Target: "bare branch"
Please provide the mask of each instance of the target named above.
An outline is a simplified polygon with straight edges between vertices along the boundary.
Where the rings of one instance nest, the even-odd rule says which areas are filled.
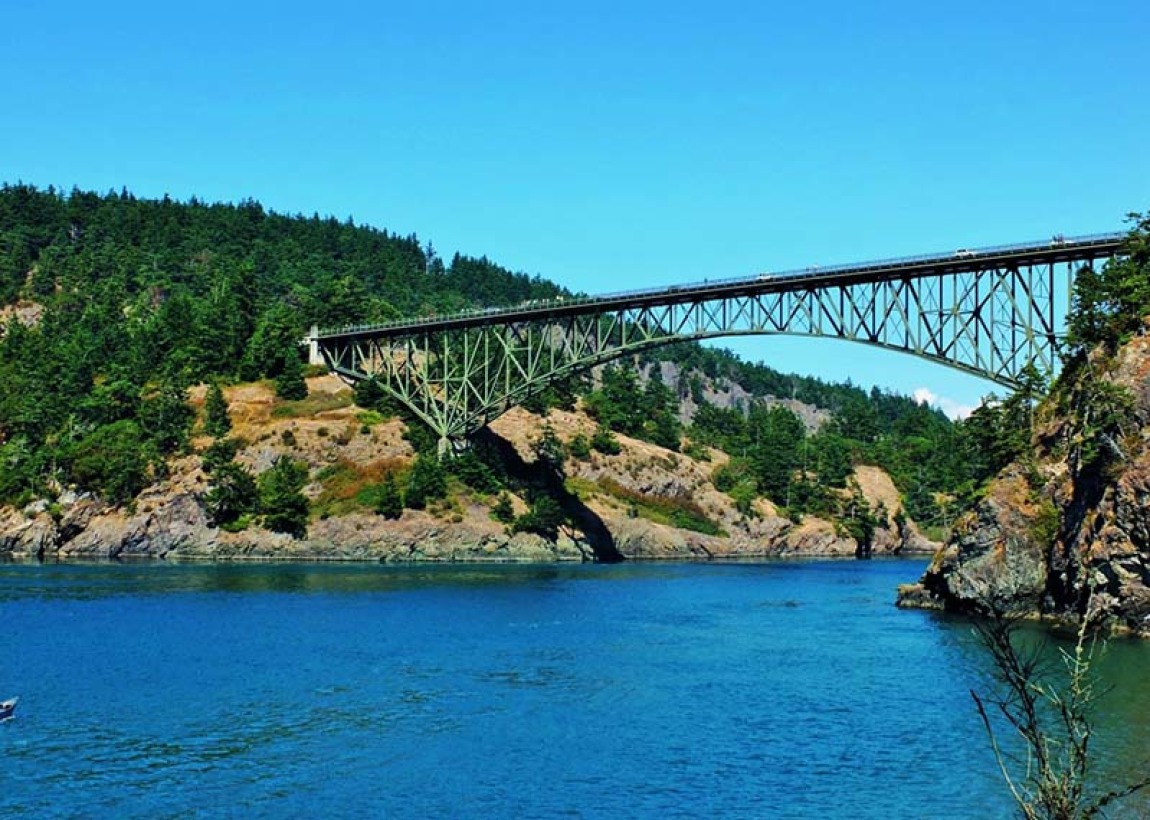
[[[987,607],[987,617],[975,625],[975,631],[991,656],[995,677],[1003,690],[993,698],[985,698],[972,690],[971,695],[987,735],[1000,773],[1023,817],[1033,820],[1075,820],[1099,816],[1105,807],[1150,786],[1150,775],[1089,799],[1087,789],[1091,761],[1092,707],[1107,690],[1098,691],[1092,671],[1096,647],[1096,614],[1088,603],[1073,650],[1059,650],[1061,664],[1047,665],[1040,650],[1020,648],[1015,638],[1019,619],[1003,607]],[[1010,757],[1000,745],[988,705],[1020,736],[1027,755],[1021,775],[1013,774]],[[1065,681],[1059,686],[1051,681],[1055,676]]]

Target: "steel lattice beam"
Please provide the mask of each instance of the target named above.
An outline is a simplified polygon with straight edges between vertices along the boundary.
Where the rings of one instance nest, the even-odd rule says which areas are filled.
[[[735,280],[578,300],[564,300],[379,326],[315,332],[309,340],[332,370],[350,381],[375,377],[384,389],[432,427],[443,440],[463,438],[556,381],[620,357],[678,341],[736,335],[779,334],[832,337],[905,352],[1013,387],[1028,364],[1048,373],[1056,368],[1059,287],[1067,294],[1075,269],[1120,252],[1121,234],[884,262]]]

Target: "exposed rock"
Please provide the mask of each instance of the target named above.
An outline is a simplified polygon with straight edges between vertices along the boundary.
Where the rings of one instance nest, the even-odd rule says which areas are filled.
[[[196,498],[187,494],[176,494],[165,498],[157,507],[131,515],[119,510],[110,510],[90,517],[82,531],[60,546],[58,557],[111,558],[142,556],[162,558],[187,549],[198,550],[211,543],[217,534],[216,530],[208,526],[207,516]]]
[[[107,509],[107,505],[99,501],[86,496],[78,496],[72,492],[61,495],[59,502],[63,511],[59,524],[58,540],[62,545],[73,540],[86,530],[94,518]]]
[[[1059,619],[1076,618],[1090,599],[1090,607],[1111,617],[1116,629],[1150,637],[1150,356],[1150,337],[1142,334],[1120,349],[1105,375],[1100,376],[1126,389],[1134,399],[1133,419],[1141,428],[1114,444],[1121,453],[1105,474],[1079,470],[1067,460],[1067,443],[1074,435],[1066,418],[1048,418],[1036,432],[1037,464],[1028,470],[1012,464],[992,482],[975,510],[957,521],[952,539],[934,558],[919,587],[900,591],[901,606],[935,606],[958,610],[975,610],[990,606],[1019,608]]]
[[[0,337],[4,334],[6,326],[13,321],[17,322],[27,327],[34,327],[40,324],[44,311],[44,306],[38,303],[21,300],[13,304],[0,306]]]
[[[922,583],[902,584],[898,588],[898,594],[896,605],[902,608],[908,608],[942,610],[944,606],[940,598],[929,592]]]
[[[56,525],[52,518],[46,513],[41,512],[29,517],[22,512],[11,510],[6,511],[0,510],[0,556],[6,555],[17,558],[39,558],[54,553],[58,537]]]
[[[1016,472],[1000,477],[984,500],[972,511],[955,523],[953,539],[936,556],[923,579],[923,588],[940,599],[940,605],[959,610],[973,610],[982,605],[1015,602],[1032,609],[1038,607],[1045,587],[1046,571],[1046,556],[1033,537],[1035,505],[1027,500],[1029,488],[1024,477]]]

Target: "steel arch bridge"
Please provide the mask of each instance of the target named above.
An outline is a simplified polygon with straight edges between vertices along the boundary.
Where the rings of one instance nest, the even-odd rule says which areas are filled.
[[[606,295],[525,302],[514,307],[478,309],[459,314],[310,332],[310,358],[351,382],[374,377],[382,387],[440,435],[441,447],[466,437],[556,381],[619,357],[680,341],[737,335],[786,334],[838,338],[907,353],[1014,387],[1027,364],[1047,373],[1054,371],[1061,310],[1076,268],[1120,254],[1125,234],[1115,233],[996,247],[712,281]]]

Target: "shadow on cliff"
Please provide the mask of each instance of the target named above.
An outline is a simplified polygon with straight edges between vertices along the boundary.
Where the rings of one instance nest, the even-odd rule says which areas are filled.
[[[1083,556],[1078,553],[1090,539],[1091,521],[1101,516],[1102,505],[1110,483],[1098,466],[1090,465],[1084,467],[1071,463],[1072,493],[1062,512],[1062,520],[1058,535],[1047,551],[1047,575],[1045,593],[1050,606],[1061,608],[1073,608],[1080,612],[1084,611],[1087,602],[1083,592],[1084,588],[1081,577]],[[1113,594],[1118,594],[1118,580],[1108,565],[1098,567],[1099,572],[1107,578]]]
[[[563,471],[542,458],[530,463],[523,459],[512,443],[485,427],[474,435],[475,443],[497,454],[508,475],[518,483],[542,493],[553,499],[567,517],[583,534],[582,539],[574,539],[587,560],[603,563],[618,563],[625,559],[616,546],[614,538],[604,522],[596,513],[585,505],[581,499],[565,487]]]

